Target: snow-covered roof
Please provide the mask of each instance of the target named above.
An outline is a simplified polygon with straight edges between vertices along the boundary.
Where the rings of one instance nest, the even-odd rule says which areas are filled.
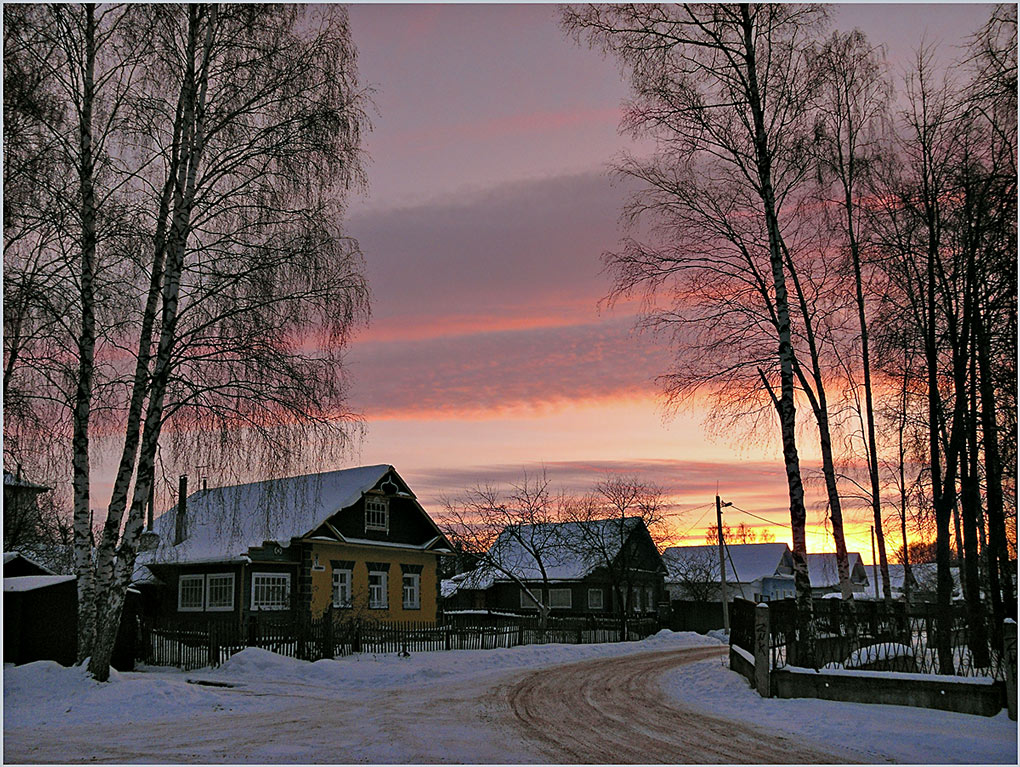
[[[34,558],[27,556],[22,552],[18,551],[11,551],[7,552],[3,552],[3,564],[5,565],[18,559],[21,559],[38,568],[46,574],[52,575],[57,574],[54,569],[41,563]]]
[[[250,549],[271,540],[287,547],[293,538],[307,535],[335,513],[356,503],[364,493],[376,486],[394,467],[383,464],[196,491],[188,496],[186,506],[187,537],[179,544],[173,545],[176,515],[175,509],[170,509],[155,520],[154,525],[161,541],[156,549],[138,555],[140,564],[243,560]]]
[[[732,583],[749,583],[763,577],[775,575],[789,549],[785,543],[754,543],[750,544],[726,544],[726,579]],[[668,570],[667,582],[675,582],[690,579],[692,567],[697,567],[712,576],[707,582],[719,581],[718,547],[710,545],[672,547],[665,549],[662,556]]]
[[[490,548],[488,558],[522,580],[542,580],[543,574],[538,562],[528,549],[536,547],[540,550],[546,577],[551,581],[574,580],[584,578],[593,570],[616,558],[623,544],[634,530],[643,524],[639,517],[592,520],[583,522],[547,523],[520,526],[504,530]],[[478,578],[487,577],[502,581],[508,577],[500,568],[483,565],[476,571]]]
[[[75,576],[71,575],[35,575],[27,576],[7,577],[3,579],[3,588],[4,592],[24,592],[50,586],[57,584],[75,580]]]
[[[450,578],[441,581],[440,588],[442,598],[450,598],[461,589],[478,590],[484,590],[490,588],[496,579],[494,573],[490,568],[480,567],[472,571],[455,575]]]
[[[833,551],[828,553],[808,553],[807,560],[811,588],[839,587],[838,569],[836,555]],[[859,553],[855,552],[847,552],[851,580],[854,580],[854,570],[858,569],[858,573],[864,572],[864,583],[868,582],[866,573],[863,569]]]

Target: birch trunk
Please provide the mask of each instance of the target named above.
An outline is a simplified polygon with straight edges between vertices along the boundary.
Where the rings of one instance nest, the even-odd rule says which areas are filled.
[[[180,169],[185,182],[176,186],[172,224],[168,240],[162,290],[162,311],[160,335],[151,382],[132,499],[124,534],[117,548],[118,533],[127,503],[127,488],[112,499],[97,565],[97,587],[101,595],[97,615],[97,638],[89,670],[98,681],[106,681],[127,587],[133,571],[139,538],[144,524],[144,509],[153,479],[155,458],[162,426],[164,401],[176,336],[181,281],[195,195],[195,188],[204,145],[204,103],[216,13],[214,8],[207,22],[201,67],[196,68],[195,50],[202,18],[198,8],[189,5],[189,38],[185,80],[188,94],[184,100],[182,137],[186,148]]]
[[[783,258],[783,242],[780,230],[771,175],[772,162],[765,125],[764,111],[758,79],[753,22],[746,4],[740,6],[744,40],[747,88],[753,121],[755,161],[768,234],[770,259],[778,324],[780,376],[780,395],[777,405],[790,500],[790,511],[793,545],[793,566],[801,628],[810,632],[812,609],[811,589],[806,556],[806,512],[796,439],[796,411],[794,399],[794,360],[789,304]],[[806,651],[812,652],[810,637],[806,637]],[[811,662],[802,656],[802,661]]]
[[[94,587],[92,567],[89,432],[94,375],[96,338],[94,281],[96,272],[97,217],[94,185],[93,108],[95,93],[95,6],[90,4],[84,7],[84,40],[81,103],[78,117],[79,147],[79,184],[81,225],[80,242],[81,255],[80,282],[81,325],[77,343],[79,360],[73,415],[72,457],[73,465],[73,537],[75,571],[78,577],[78,630],[77,661],[81,661],[91,653],[95,634]]]

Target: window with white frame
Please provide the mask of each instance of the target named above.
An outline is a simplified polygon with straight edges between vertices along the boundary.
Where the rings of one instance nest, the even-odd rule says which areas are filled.
[[[206,575],[206,610],[211,611],[232,611],[234,607],[234,590],[235,578],[233,573],[223,573]]]
[[[286,573],[281,574],[275,573],[253,573],[252,578],[252,589],[251,610],[285,610],[290,608],[290,575]]]
[[[182,575],[179,579],[178,611],[200,611],[204,610],[205,575]]]
[[[379,530],[388,531],[388,499],[381,497],[366,496],[365,501],[365,526],[366,530]]]
[[[602,589],[588,589],[588,605],[589,609],[600,610],[604,608],[604,593]]]
[[[332,603],[334,608],[350,608],[352,605],[351,593],[352,594],[352,569],[334,569],[332,573]]]
[[[524,609],[535,609],[538,607],[538,603],[529,595],[528,591],[522,588],[520,592],[520,607]],[[533,589],[532,591],[538,599],[541,599],[541,589]]]
[[[654,590],[652,586],[645,586],[645,609],[648,611],[653,611],[655,607]]]
[[[384,609],[388,608],[387,588],[388,573],[384,571],[369,571],[369,609]]]
[[[420,590],[420,574],[416,573],[404,573],[402,577],[402,605],[404,609],[421,609]]]
[[[638,586],[633,586],[631,590],[631,608],[633,612],[641,612],[641,588]]]
[[[555,609],[570,609],[572,605],[571,589],[567,588],[555,588],[549,590],[549,607]]]

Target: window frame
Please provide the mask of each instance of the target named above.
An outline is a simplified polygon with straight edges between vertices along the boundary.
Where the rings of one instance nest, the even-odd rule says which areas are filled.
[[[368,593],[368,608],[374,610],[385,610],[389,609],[388,591],[388,572],[384,570],[369,570]],[[377,589],[380,584],[381,586],[382,599],[380,603],[374,599],[373,585],[372,580],[373,576],[381,576],[381,583],[376,586]]]
[[[336,609],[353,609],[353,572],[352,568],[336,568],[332,570],[331,579],[331,604]],[[337,576],[344,575],[346,581],[347,599],[345,603],[338,600],[338,581]]]
[[[421,576],[419,573],[405,572],[402,575],[402,608],[406,610],[421,610]],[[409,601],[407,597],[408,591],[408,582],[409,578],[412,584],[412,591],[414,599]]]
[[[520,588],[520,609],[539,610],[539,603],[532,598],[524,588]],[[531,589],[530,591],[536,594],[539,600],[543,599],[541,587],[536,589]]]
[[[384,496],[366,495],[364,502],[365,526],[365,531],[379,531],[389,533],[389,499]],[[375,521],[370,521],[370,514],[382,514],[381,522]],[[370,509],[370,504],[377,504],[382,508]]]
[[[564,588],[560,587],[561,588],[550,588],[549,590],[548,605],[550,609],[563,609],[568,610],[572,609],[572,589],[568,587]],[[554,604],[554,594],[561,596],[565,593],[567,595],[566,604]]]
[[[206,588],[205,585],[205,574],[183,574],[178,577],[178,601],[177,608],[178,612],[201,612],[205,611]],[[184,586],[185,582],[197,582],[201,584],[198,594],[201,604],[198,606],[183,606],[183,600]]]
[[[235,596],[235,590],[236,584],[235,573],[231,572],[223,573],[219,573],[205,574],[205,610],[209,612],[232,612],[235,608],[236,597]],[[220,579],[229,579],[229,590],[230,600],[229,605],[222,605],[212,606],[211,595],[212,585],[213,581]]]
[[[655,591],[653,585],[645,585],[645,599],[646,603],[645,608],[647,612],[653,612],[655,609]]]
[[[261,572],[253,572],[251,576],[251,594],[250,609],[253,611],[285,611],[291,608],[292,595],[291,592],[291,574],[271,571],[265,571]],[[256,580],[259,579],[283,579],[285,591],[285,604],[277,606],[268,606],[256,605],[256,593],[257,585]]]
[[[589,610],[605,610],[605,599],[604,590],[600,588],[589,588],[587,591],[588,595],[587,600]],[[598,598],[597,600],[598,604],[593,604],[592,596],[597,594]]]

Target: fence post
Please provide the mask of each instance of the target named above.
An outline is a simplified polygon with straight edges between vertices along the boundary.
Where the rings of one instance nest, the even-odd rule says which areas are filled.
[[[361,623],[360,619],[356,619],[354,629],[354,633],[352,645],[352,652],[357,653],[361,653]]]
[[[322,657],[331,659],[335,657],[334,648],[333,632],[334,616],[332,603],[330,603],[324,616],[323,635],[323,646],[320,653]]]
[[[211,621],[208,625],[208,663],[210,667],[215,667],[219,665],[219,648],[216,633],[216,624]]]
[[[248,618],[247,645],[248,647],[257,646],[257,619],[254,614],[250,614]]]
[[[1007,705],[1008,715],[1011,720],[1017,721],[1017,623],[1011,619],[1006,619],[1003,628],[1003,649],[1004,655],[1003,660],[1005,673],[1007,696]]]
[[[769,608],[767,604],[759,604],[755,606],[754,617],[754,633],[755,687],[762,697],[771,697],[770,682],[770,623]]]

